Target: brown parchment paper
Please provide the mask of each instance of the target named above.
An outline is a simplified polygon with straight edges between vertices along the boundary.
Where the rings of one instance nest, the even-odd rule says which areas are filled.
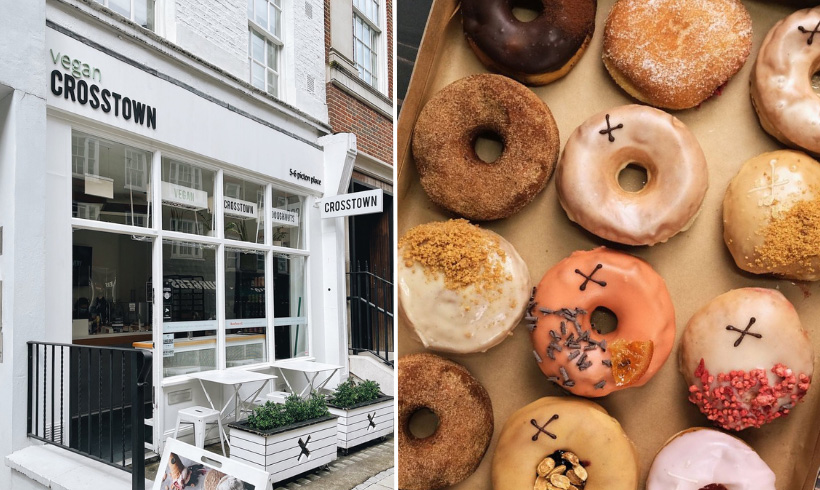
[[[774,23],[798,8],[784,4],[749,0],[744,2],[753,17],[754,41],[752,53],[742,70],[728,84],[722,95],[704,103],[699,109],[672,112],[694,132],[704,151],[709,165],[709,187],[700,216],[689,230],[653,247],[624,247],[606,243],[568,220],[557,199],[553,179],[542,193],[519,213],[508,219],[483,224],[512,242],[526,262],[535,285],[547,269],[574,251],[606,244],[646,259],[665,279],[675,305],[678,339],[691,315],[709,300],[732,288],[755,286],[779,289],[794,304],[813,340],[815,352],[820,354],[820,285],[750,275],[737,269],[722,240],[722,200],[727,184],[747,158],[783,147],[761,129],[749,99],[749,74],[762,40]],[[452,217],[429,200],[420,185],[410,150],[411,131],[421,108],[432,95],[447,84],[469,74],[486,72],[464,41],[456,0],[435,0],[398,125],[398,236],[417,224]],[[617,418],[638,449],[641,489],[656,451],[676,432],[694,426],[708,426],[708,422],[688,400],[686,386],[677,368],[678,346],[660,371],[645,387],[623,390],[596,401]],[[519,408],[543,396],[564,394],[545,379],[533,359],[527,329],[520,324],[506,341],[483,354],[445,356],[466,366],[491,393],[495,422],[494,438],[478,470],[455,489],[491,489],[490,466],[500,432],[509,415]],[[750,429],[737,434],[754,448],[776,473],[778,490],[812,489],[820,457],[818,437],[820,422],[820,386],[815,386],[789,416],[758,429]],[[612,82],[601,61],[603,27],[613,0],[599,0],[595,37],[577,66],[565,77],[545,87],[532,89],[550,106],[559,127],[562,148],[569,134],[591,115],[610,107],[635,102]],[[399,355],[425,350],[399,320]]]

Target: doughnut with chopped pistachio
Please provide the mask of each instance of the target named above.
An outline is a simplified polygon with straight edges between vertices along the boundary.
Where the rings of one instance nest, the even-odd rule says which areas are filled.
[[[412,228],[400,239],[398,249],[398,270],[399,310],[409,328],[427,348],[441,352],[464,353],[483,352],[504,340],[521,320],[526,310],[531,290],[529,273],[526,265],[512,245],[496,233],[478,227],[462,219],[423,224]]]

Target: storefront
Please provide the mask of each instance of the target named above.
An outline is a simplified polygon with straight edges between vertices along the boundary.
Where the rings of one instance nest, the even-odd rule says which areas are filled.
[[[99,29],[91,41],[70,14],[57,11],[50,13],[45,34],[47,85],[46,176],[41,184],[46,186],[46,283],[42,285],[48,342],[147,349],[153,353],[153,439],[157,451],[173,429],[178,409],[193,405],[207,405],[199,384],[187,375],[208,370],[236,369],[269,370],[273,360],[308,358],[345,366],[337,376],[347,376],[344,280],[344,225],[341,218],[320,220],[318,201],[348,187],[356,140],[345,134],[330,136],[328,126],[288,105],[272,108],[226,78],[204,76],[174,57],[123,40],[112,30]]]

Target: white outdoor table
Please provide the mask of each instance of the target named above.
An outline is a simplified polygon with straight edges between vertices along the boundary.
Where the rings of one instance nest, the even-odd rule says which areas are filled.
[[[220,416],[224,421],[230,412],[226,412],[233,401],[234,406],[233,410],[234,416],[234,422],[238,421],[240,401],[250,401],[255,400],[264,388],[268,381],[278,378],[272,374],[267,374],[241,369],[230,369],[228,370],[213,370],[187,374],[189,378],[198,379],[209,403],[213,409],[220,411]],[[205,385],[205,382],[213,383],[219,385],[220,389],[224,386],[232,386],[234,389],[234,393],[227,401],[221,410],[216,408]],[[239,391],[243,384],[262,381],[258,390],[244,400],[240,400]],[[223,433],[226,443],[228,443],[227,433]]]
[[[278,369],[290,392],[295,393],[283,371],[284,370],[301,372],[304,376],[308,384],[299,394],[300,397],[304,397],[306,393],[310,395],[314,390],[323,388],[330,380],[333,376],[343,366],[329,364],[306,360],[284,360],[274,362],[270,365]],[[316,387],[316,380],[320,373],[329,373],[320,384]]]

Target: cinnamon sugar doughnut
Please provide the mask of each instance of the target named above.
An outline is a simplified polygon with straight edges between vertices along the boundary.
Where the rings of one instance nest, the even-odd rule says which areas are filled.
[[[715,298],[695,313],[686,326],[680,342],[680,369],[689,387],[689,398],[711,422],[725,429],[738,431],[751,427],[758,427],[788,414],[806,394],[810,386],[814,361],[813,347],[792,304],[778,290],[758,288],[743,288],[730,291]]]
[[[670,109],[684,109],[694,107],[711,96],[742,67],[751,50],[752,42],[752,26],[750,14],[739,0],[617,0],[607,19],[604,35],[603,61],[613,79],[628,93],[639,100],[655,106]]]
[[[491,401],[484,387],[461,365],[432,354],[420,353],[401,357],[398,361],[398,480],[400,490],[432,490],[456,484],[471,475],[478,467],[489,445],[494,425]],[[415,412],[426,408],[438,416],[439,422],[436,432],[427,438],[417,439],[409,430],[410,419]]]
[[[466,77],[450,84],[433,96],[422,109],[415,126],[412,142],[412,151],[423,188],[433,202],[465,218],[481,221],[505,218],[523,208],[544,188],[553,171],[559,152],[558,130],[548,106],[528,89],[515,81],[499,75],[480,74]],[[474,145],[477,139],[488,133],[496,135],[503,141],[502,155],[493,163],[485,163],[475,154]]]
[[[762,154],[747,161],[729,184],[723,203],[724,240],[739,268],[757,274],[773,274],[786,278],[809,281],[820,280],[820,163],[803,153],[790,150],[783,150]]]
[[[589,401],[571,397],[544,397],[521,408],[508,418],[503,428],[493,455],[492,480],[494,490],[546,490],[552,488],[562,488],[584,490],[636,490],[638,485],[638,466],[636,450],[616,419],[610,416],[601,406]]]
[[[820,100],[812,87],[811,78],[820,65],[820,36],[815,32],[820,26],[820,6],[795,12],[777,23],[769,32],[761,45],[751,78],[751,98],[762,127],[770,134],[787,146],[805,149],[814,154],[820,154]]]
[[[539,0],[540,10],[535,18],[527,22],[520,21],[512,13],[513,4],[506,0],[461,0],[461,11],[465,35],[471,47],[481,62],[490,69],[509,76],[529,85],[544,85],[565,76],[583,55],[594,33],[597,0]]]
[[[627,105],[610,109],[591,117],[574,131],[568,140],[556,171],[556,184],[559,200],[569,219],[602,238],[629,245],[652,245],[666,241],[676,234],[689,228],[700,210],[708,186],[708,171],[704,154],[696,138],[680,120],[660,110],[640,105]],[[647,172],[647,184],[637,192],[625,191],[618,182],[619,173],[634,161]]]

